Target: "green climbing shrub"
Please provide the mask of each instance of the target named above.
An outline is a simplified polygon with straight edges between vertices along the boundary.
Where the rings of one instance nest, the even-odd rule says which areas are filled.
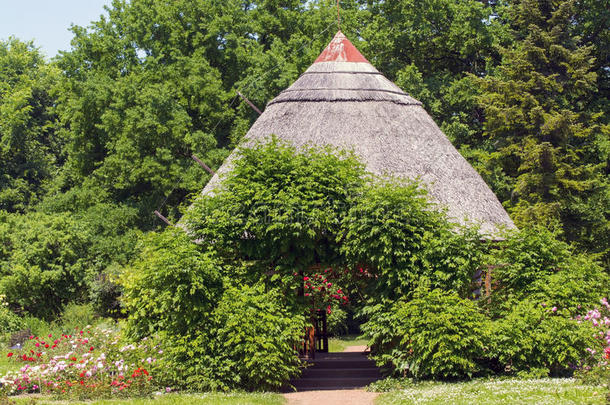
[[[168,331],[176,335],[185,335],[198,328],[203,328],[210,323],[211,314],[222,294],[223,284],[217,261],[211,253],[202,251],[182,229],[168,228],[160,233],[151,233],[142,239],[140,246],[140,256],[124,269],[119,281],[123,289],[123,303],[128,314],[128,330],[131,335],[141,337],[160,331]]]
[[[439,289],[429,290],[424,283],[415,290],[413,298],[409,301],[401,300],[391,304],[380,304],[367,310],[370,318],[361,328],[370,342],[376,362],[381,366],[388,367],[397,375],[414,377],[418,379],[433,378],[451,379],[462,378],[470,378],[482,371],[488,343],[488,321],[473,301],[460,298],[455,292],[446,292]]]

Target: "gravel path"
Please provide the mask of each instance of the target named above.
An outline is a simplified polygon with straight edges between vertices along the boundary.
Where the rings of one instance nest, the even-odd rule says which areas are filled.
[[[308,391],[289,393],[283,395],[287,400],[287,405],[373,405],[375,398],[380,394],[359,389],[352,389],[350,390],[330,390]],[[368,348],[365,346],[349,346],[343,352],[363,352]]]
[[[284,394],[284,396],[287,400],[287,404],[292,405],[374,405],[374,399],[379,395],[378,393],[368,392],[360,389],[354,390],[331,390],[309,391],[299,392]]]

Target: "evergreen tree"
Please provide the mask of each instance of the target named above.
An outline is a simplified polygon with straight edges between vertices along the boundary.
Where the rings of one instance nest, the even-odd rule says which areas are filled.
[[[477,80],[483,90],[478,99],[485,113],[484,134],[492,148],[484,160],[489,172],[501,170],[493,186],[518,225],[537,223],[560,226],[568,240],[578,241],[582,248],[607,254],[610,247],[610,190],[600,140],[609,138],[610,128],[600,121],[600,116],[591,106],[597,94],[597,72],[591,46],[583,45],[573,32],[577,3],[573,0],[553,1],[513,0],[498,13],[510,28],[515,42],[501,49],[502,63],[488,75]]]

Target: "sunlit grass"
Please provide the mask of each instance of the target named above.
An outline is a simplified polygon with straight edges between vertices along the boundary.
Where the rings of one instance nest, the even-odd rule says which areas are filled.
[[[487,380],[477,380],[459,383],[421,383],[409,388],[382,394],[376,401],[376,405],[413,404],[423,404],[427,405],[446,404],[464,405],[469,404],[487,405],[496,404],[550,404],[554,405],[563,404],[606,404],[607,387],[600,387],[581,385],[573,379],[550,379],[520,380],[512,379],[495,381]]]
[[[21,366],[15,361],[7,357],[7,354],[11,351],[7,349],[0,349],[0,376],[2,376],[9,372],[19,370]]]
[[[281,405],[285,403],[285,399],[279,394],[267,393],[206,393],[204,394],[169,394],[161,395],[151,398],[124,399],[110,400],[101,400],[84,402],[68,401],[70,400],[57,401],[42,397],[27,397],[13,398],[15,405],[23,405],[35,403],[37,405],[65,405],[63,404],[103,405],[194,405]]]
[[[347,335],[339,337],[329,338],[329,352],[340,352],[344,351],[347,347],[352,346],[366,346],[368,342],[359,335]]]

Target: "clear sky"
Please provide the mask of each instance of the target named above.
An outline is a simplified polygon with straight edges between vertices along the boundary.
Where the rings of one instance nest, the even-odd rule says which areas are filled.
[[[22,40],[34,40],[35,45],[41,48],[44,53],[49,57],[55,56],[59,50],[69,50],[72,33],[68,30],[71,24],[83,26],[88,26],[91,21],[98,20],[100,15],[106,13],[102,6],[111,4],[111,0],[0,0],[0,39],[5,40],[10,36],[14,36]]]

